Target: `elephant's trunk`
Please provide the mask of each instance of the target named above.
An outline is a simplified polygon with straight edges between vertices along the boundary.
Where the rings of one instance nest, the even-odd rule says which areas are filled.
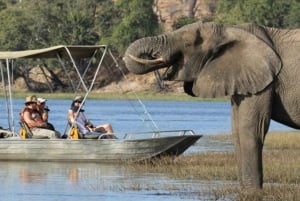
[[[132,43],[127,49],[123,58],[124,61],[129,71],[136,74],[144,74],[158,69],[167,66],[167,64],[166,57],[162,55],[170,51],[165,51],[163,50],[168,49],[166,40],[165,35],[160,35],[162,36],[154,37],[149,37],[140,39]]]

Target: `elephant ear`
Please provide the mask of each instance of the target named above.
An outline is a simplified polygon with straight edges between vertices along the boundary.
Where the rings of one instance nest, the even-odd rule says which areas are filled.
[[[274,79],[279,72],[282,66],[281,59],[274,49],[260,38],[254,34],[239,28],[230,27],[224,29],[224,41],[219,45],[213,48],[212,52],[214,52],[211,57],[202,68],[193,84],[192,91],[195,96],[211,98],[238,95],[249,95],[258,93],[265,89]]]

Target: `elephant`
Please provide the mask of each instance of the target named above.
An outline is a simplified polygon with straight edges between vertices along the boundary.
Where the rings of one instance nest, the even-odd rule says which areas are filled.
[[[300,129],[300,29],[280,29],[249,23],[234,25],[225,25],[212,22],[203,23],[199,21],[170,32],[154,36],[137,39],[128,46],[123,57],[124,62],[129,71],[135,74],[143,74],[160,69],[164,80],[177,81],[183,82],[184,92],[192,96],[207,98],[229,97],[231,104],[231,123],[238,170],[237,174],[240,185],[244,188],[258,190],[263,188],[263,164],[262,159],[265,137],[269,129],[271,119],[275,121],[296,129]]]

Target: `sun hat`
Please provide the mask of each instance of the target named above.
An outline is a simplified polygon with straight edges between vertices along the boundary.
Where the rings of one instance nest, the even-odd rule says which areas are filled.
[[[37,97],[34,95],[30,95],[32,96],[27,96],[25,100],[25,104],[32,103],[37,103]]]
[[[76,101],[81,101],[82,102],[84,98],[83,96],[76,96],[73,101],[75,102]]]
[[[37,100],[37,102],[42,103],[46,102],[48,100],[41,97],[38,97]]]

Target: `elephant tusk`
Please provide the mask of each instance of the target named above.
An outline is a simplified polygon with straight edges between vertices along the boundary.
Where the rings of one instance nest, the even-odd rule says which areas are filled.
[[[151,65],[162,63],[164,62],[164,59],[162,57],[152,60],[150,60],[138,58],[130,54],[129,55],[130,58],[138,63],[148,65],[146,64]]]

